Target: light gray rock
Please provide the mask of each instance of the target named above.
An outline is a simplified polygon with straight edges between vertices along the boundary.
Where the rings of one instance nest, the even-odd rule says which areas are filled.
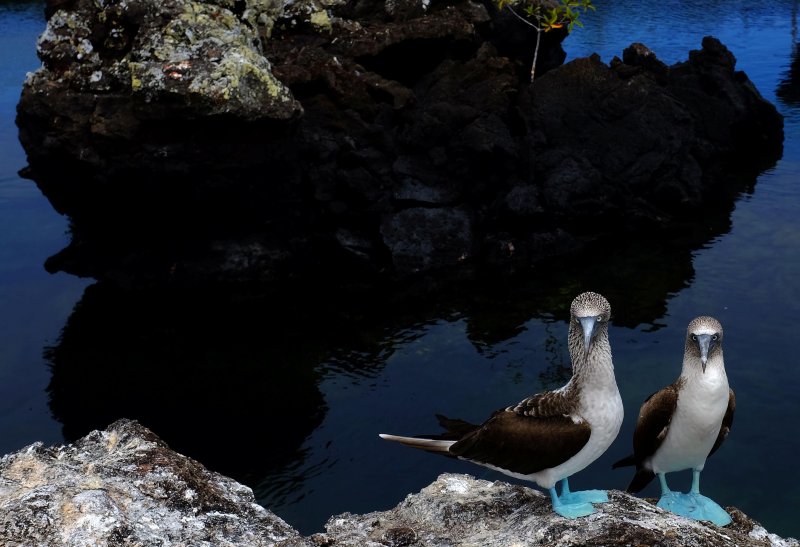
[[[74,444],[50,448],[37,443],[0,459],[0,544],[4,546],[88,546],[120,545],[143,546],[271,546],[300,547],[308,544],[296,531],[279,518],[257,504],[250,489],[228,478],[209,471],[197,462],[170,450],[165,443],[144,427],[133,421],[120,420],[101,432],[95,431]]]
[[[468,475],[443,474],[433,483],[418,493],[410,495],[392,510],[361,515],[343,514],[330,519],[326,525],[327,533],[313,536],[313,540],[327,546],[377,547],[389,545],[486,547],[537,546],[561,547],[590,545],[594,546],[647,545],[693,547],[708,546],[798,546],[795,539],[784,539],[768,532],[735,508],[729,508],[735,523],[725,528],[686,519],[664,511],[647,501],[618,491],[610,491],[610,503],[597,506],[598,512],[585,518],[568,520],[552,512],[549,498],[539,491],[501,481],[493,482],[478,480]]]
[[[52,447],[35,444],[0,459],[0,545],[7,547],[155,546],[230,547],[371,547],[394,546],[436,547],[453,546],[500,547],[548,545],[552,547],[642,545],[693,547],[715,546],[799,547],[797,540],[777,537],[735,508],[728,508],[735,522],[725,528],[685,519],[661,510],[648,501],[615,491],[610,492],[611,503],[598,506],[597,514],[571,521],[552,513],[549,499],[539,491],[505,482],[478,480],[468,475],[444,474],[417,494],[412,494],[391,510],[360,515],[344,514],[330,518],[325,532],[303,537],[290,525],[256,503],[251,489],[205,468],[199,463],[173,451],[151,431],[133,421],[120,419],[105,430],[93,432],[71,445]]]

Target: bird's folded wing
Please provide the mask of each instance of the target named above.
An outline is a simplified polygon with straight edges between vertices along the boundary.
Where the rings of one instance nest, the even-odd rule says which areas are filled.
[[[557,466],[577,454],[588,441],[591,434],[591,429],[588,423],[581,421],[577,423],[570,417],[562,415],[543,417],[535,417],[507,409],[497,412],[479,428],[470,433],[450,447],[450,453],[465,459],[490,465],[517,473],[526,475]]]
[[[538,417],[556,417],[573,415],[576,410],[577,401],[577,397],[571,397],[569,391],[563,391],[559,390],[535,394],[506,409],[525,416]]]
[[[653,455],[662,443],[668,432],[671,420],[677,404],[678,396],[678,387],[675,383],[664,388],[648,397],[642,405],[633,438],[634,452],[635,459],[640,462]]]
[[[718,436],[708,456],[710,457],[720,447],[727,437],[732,426],[736,404],[733,390],[730,390],[728,406],[722,422]]]

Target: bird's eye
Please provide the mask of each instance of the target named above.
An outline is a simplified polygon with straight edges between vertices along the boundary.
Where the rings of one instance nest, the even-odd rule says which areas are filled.
[[[719,335],[717,334],[713,334],[711,338],[713,341],[717,341],[719,337]]]
[[[598,322],[602,322],[604,319],[602,315],[598,315],[596,319],[597,321]]]
[[[691,336],[691,340],[693,341],[697,341],[697,336],[693,334]]]

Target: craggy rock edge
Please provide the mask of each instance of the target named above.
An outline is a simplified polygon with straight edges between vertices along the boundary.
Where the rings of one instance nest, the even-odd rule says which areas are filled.
[[[600,505],[598,513],[579,520],[567,520],[551,512],[549,499],[539,491],[498,481],[492,483],[466,475],[442,474],[435,482],[388,511],[359,515],[343,514],[330,519],[324,532],[305,538],[278,517],[255,503],[251,489],[204,468],[201,464],[169,449],[158,437],[135,421],[119,420],[103,431],[95,431],[71,445],[50,447],[37,443],[0,459],[0,539],[4,545],[141,545],[162,544],[308,547],[333,546],[546,545],[628,545],[633,544],[689,546],[798,546],[798,541],[773,535],[735,508],[728,508],[735,520],[727,529],[678,517],[655,507],[646,501],[618,491],[610,491],[611,503]]]
[[[547,34],[536,85],[526,82],[533,32],[487,1],[339,0],[290,3],[219,0],[113,0],[50,0],[51,18],[37,48],[44,65],[25,84],[18,108],[19,137],[29,157],[30,173],[57,209],[72,219],[72,245],[48,262],[48,268],[133,285],[203,282],[261,282],[303,277],[394,279],[434,270],[480,268],[510,270],[580,249],[609,234],[641,234],[731,211],[736,196],[781,155],[782,118],[736,66],[736,58],[717,40],[708,36],[686,61],[667,67],[642,44],[633,44],[607,66],[594,56],[562,65],[561,35]]]

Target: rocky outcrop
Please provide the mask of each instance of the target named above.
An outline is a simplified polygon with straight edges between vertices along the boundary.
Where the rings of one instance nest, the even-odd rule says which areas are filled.
[[[361,0],[289,3],[211,0],[122,0],[51,2],[53,12],[38,48],[45,65],[27,79],[19,105],[18,125],[33,177],[56,208],[72,217],[72,245],[49,261],[47,267],[131,285],[175,283],[260,282],[303,277],[394,278],[432,270],[493,267],[507,270],[573,251],[608,235],[656,230],[731,209],[734,197],[781,154],[782,119],[773,106],[763,100],[724,45],[710,37],[684,62],[667,68],[642,44],[634,44],[608,66],[595,57],[563,64],[562,34],[546,33],[535,85],[527,81],[534,32],[505,12],[497,13],[492,4],[463,0],[433,2]]]
[[[207,470],[197,462],[173,452],[155,435],[135,422],[121,420],[104,431],[96,431],[72,445],[49,448],[38,443],[0,459],[0,542],[4,545],[72,546],[123,545],[188,545],[295,546],[306,545],[298,533],[283,521],[257,504],[250,489],[230,479]]]
[[[205,545],[306,547],[321,546],[427,546],[458,545],[506,546],[514,544],[560,546],[594,545],[733,546],[797,546],[799,542],[772,534],[737,510],[729,507],[735,522],[726,528],[679,518],[629,494],[611,491],[611,502],[601,506],[597,514],[577,520],[567,520],[552,512],[548,498],[538,491],[506,483],[478,480],[466,475],[445,474],[389,511],[358,515],[344,514],[330,518],[325,532],[305,538],[272,513],[255,503],[251,489],[204,468],[201,464],[169,449],[157,436],[134,421],[120,420],[103,431],[95,431],[70,446],[45,447],[38,443],[0,459],[0,541],[3,545],[78,546],[113,545]]]
[[[596,514],[580,519],[565,519],[552,512],[549,497],[538,491],[500,481],[477,480],[468,475],[443,474],[433,483],[418,493],[410,495],[396,507],[388,511],[357,515],[344,514],[331,518],[326,525],[327,533],[311,537],[325,545],[376,547],[389,545],[428,546],[453,545],[479,545],[485,547],[519,545],[561,547],[590,545],[599,547],[630,545],[652,545],[690,547],[795,546],[799,543],[793,539],[786,540],[768,532],[764,528],[736,509],[729,507],[735,522],[725,528],[686,519],[661,510],[649,502],[618,491],[610,491],[610,503],[597,506],[599,510]]]

